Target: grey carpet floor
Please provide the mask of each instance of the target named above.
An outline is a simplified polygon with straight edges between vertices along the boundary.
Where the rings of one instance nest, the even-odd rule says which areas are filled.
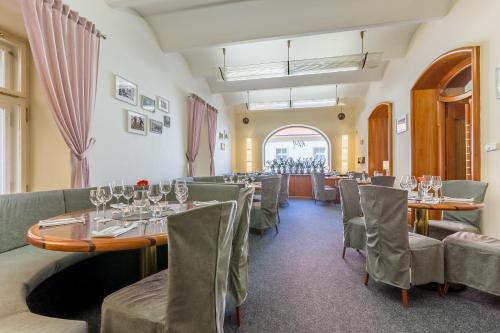
[[[367,287],[363,285],[364,255],[353,250],[347,251],[345,259],[341,259],[342,241],[342,225],[339,205],[316,205],[310,200],[292,200],[289,206],[280,210],[281,220],[278,235],[271,229],[261,237],[257,235],[250,235],[250,293],[243,307],[243,325],[236,331],[233,317],[227,318],[226,331],[251,332],[439,332],[500,332],[500,297],[489,295],[469,288],[464,291],[450,293],[444,298],[438,296],[437,292],[421,288],[413,288],[410,292],[410,307],[407,311],[401,306],[399,289],[370,281]]]

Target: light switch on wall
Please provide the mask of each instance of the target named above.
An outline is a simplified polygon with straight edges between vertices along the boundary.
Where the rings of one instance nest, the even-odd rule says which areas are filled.
[[[487,153],[488,152],[495,151],[500,149],[500,143],[496,142],[498,143],[489,143],[485,145],[485,149]]]

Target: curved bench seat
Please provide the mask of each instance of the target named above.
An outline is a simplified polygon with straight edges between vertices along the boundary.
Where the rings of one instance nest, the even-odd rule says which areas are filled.
[[[4,318],[0,318],[0,333],[10,333],[14,332],[19,333],[30,333],[34,332],[41,333],[87,333],[88,330],[87,323],[83,321],[78,321],[61,319],[48,317],[35,314],[28,311],[13,314]]]

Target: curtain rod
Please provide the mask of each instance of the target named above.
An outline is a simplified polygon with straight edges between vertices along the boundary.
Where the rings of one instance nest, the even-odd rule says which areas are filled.
[[[193,93],[192,93],[187,97],[198,99],[200,100],[209,107],[213,108],[218,114],[219,112],[219,110],[218,109],[207,102],[202,98],[197,95]]]

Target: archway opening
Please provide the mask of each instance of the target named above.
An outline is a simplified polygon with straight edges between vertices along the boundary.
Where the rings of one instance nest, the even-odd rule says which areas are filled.
[[[263,164],[268,166],[270,161],[291,158],[296,161],[301,160],[314,160],[323,159],[325,162],[325,168],[329,169],[331,165],[331,143],[327,136],[319,129],[306,125],[296,124],[278,128],[269,134],[263,142]]]
[[[392,175],[393,154],[392,143],[392,103],[381,103],[375,107],[368,119],[368,171],[370,175],[374,175],[376,172]]]

